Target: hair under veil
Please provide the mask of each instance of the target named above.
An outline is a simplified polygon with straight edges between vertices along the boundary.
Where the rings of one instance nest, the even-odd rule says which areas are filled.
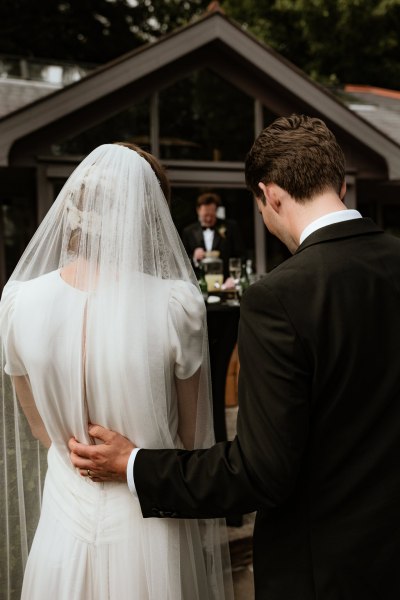
[[[1,472],[0,487],[1,587],[5,600],[19,598],[22,574],[40,513],[43,482],[46,476],[44,496],[55,497],[61,480],[64,490],[56,499],[57,510],[68,512],[84,484],[83,493],[97,493],[96,484],[80,477],[69,462],[67,440],[73,435],[82,442],[91,443],[86,429],[89,420],[124,434],[140,446],[149,448],[208,447],[214,443],[205,308],[190,264],[174,225],[159,181],[149,163],[131,148],[109,143],[93,150],[71,175],[28,246],[4,289],[0,309],[0,329],[2,353]],[[164,598],[167,585],[172,599],[214,599],[231,597],[229,577],[225,577],[229,563],[224,526],[216,521],[192,521],[141,519],[133,537],[141,540],[140,567],[146,574],[149,598]],[[22,382],[32,393],[41,424],[52,443],[48,453],[31,434],[41,437],[23,416],[30,411],[29,404],[21,408],[14,391]],[[133,569],[129,555],[119,574]]]

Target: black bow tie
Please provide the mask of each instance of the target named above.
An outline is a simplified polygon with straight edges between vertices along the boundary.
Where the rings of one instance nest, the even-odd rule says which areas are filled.
[[[202,229],[203,231],[209,229],[209,230],[213,230],[216,228],[213,226],[202,226]]]

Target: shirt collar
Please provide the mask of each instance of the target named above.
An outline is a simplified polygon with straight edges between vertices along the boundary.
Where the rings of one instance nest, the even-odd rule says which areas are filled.
[[[329,213],[311,222],[302,232],[300,238],[300,244],[302,244],[307,237],[319,229],[328,225],[350,220],[362,218],[362,216],[357,210],[351,209],[346,209],[342,210]]]

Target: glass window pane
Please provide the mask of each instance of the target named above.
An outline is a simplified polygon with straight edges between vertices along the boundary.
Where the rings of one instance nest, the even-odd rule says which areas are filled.
[[[4,245],[3,252],[3,258],[5,265],[5,273],[7,278],[10,276],[27,245],[33,234],[36,226],[35,210],[35,206],[31,198],[16,197],[11,199],[0,199],[0,217],[2,220],[1,227]]]
[[[387,204],[382,206],[383,218],[383,225],[386,232],[396,236],[396,237],[400,237],[400,206],[393,204]]]
[[[200,70],[194,72],[188,77],[177,82],[160,92],[159,99],[160,129],[160,152],[162,158],[219,161],[243,161],[253,141],[254,135],[254,99],[209,70]]]
[[[267,107],[263,106],[263,114],[264,128],[269,126],[279,115],[276,114],[270,111]]]
[[[150,102],[148,99],[129,108],[113,116],[99,124],[77,135],[52,145],[51,149],[53,154],[58,156],[67,154],[78,155],[85,155],[101,144],[122,141],[134,143],[145,149],[150,150]]]
[[[267,258],[267,272],[272,270],[283,262],[291,256],[291,254],[285,245],[276,237],[268,232],[267,232],[266,236],[267,242],[267,248],[266,252]]]

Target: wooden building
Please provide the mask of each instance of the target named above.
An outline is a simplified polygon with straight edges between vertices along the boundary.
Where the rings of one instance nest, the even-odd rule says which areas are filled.
[[[268,271],[285,257],[285,251],[275,239],[267,234],[244,183],[243,160],[255,136],[276,117],[296,112],[321,117],[334,132],[346,155],[348,191],[345,202],[389,229],[400,228],[399,182],[400,178],[400,145],[350,110],[339,100],[274,51],[217,11],[209,14],[153,43],[148,44],[97,69],[79,81],[0,118],[0,285],[5,281],[36,227],[45,214],[66,179],[83,156],[101,143],[123,140],[134,141],[157,155],[166,166],[173,186],[173,216],[179,230],[194,219],[194,201],[200,191],[211,188],[221,194],[227,215],[240,221],[250,256],[254,258],[258,273]]]

